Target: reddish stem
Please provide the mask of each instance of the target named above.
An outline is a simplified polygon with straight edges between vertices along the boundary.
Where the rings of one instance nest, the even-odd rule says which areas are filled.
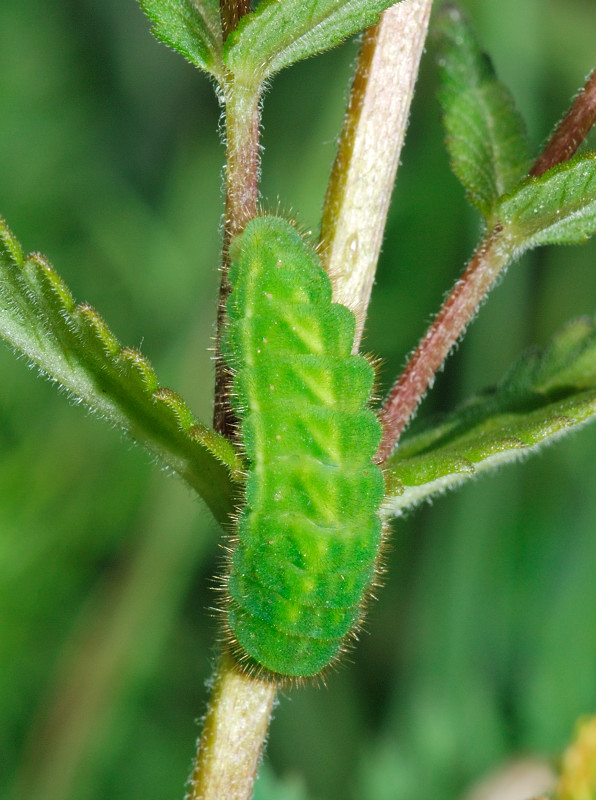
[[[222,25],[223,40],[225,41],[227,37],[236,27],[241,17],[250,12],[250,0],[220,0],[220,6]]]
[[[239,85],[234,76],[228,76],[222,89],[224,101],[226,125],[226,192],[220,287],[216,326],[214,409],[213,422],[215,430],[229,438],[234,434],[235,422],[229,399],[230,375],[221,356],[221,336],[226,313],[226,304],[230,289],[228,279],[229,260],[228,251],[231,240],[242,231],[248,220],[255,216],[257,211],[260,158],[259,159],[260,87]],[[250,0],[220,0],[223,40],[237,27],[240,18],[251,11]]]
[[[401,434],[428,388],[432,385],[435,374],[475,313],[480,303],[509,259],[510,251],[499,225],[483,241],[429,329],[410,359],[404,371],[392,388],[379,414],[383,427],[383,436],[375,459],[380,463],[386,461],[398,441]],[[566,161],[574,154],[596,120],[596,69],[591,75],[528,174],[538,177],[557,164]]]
[[[226,303],[230,290],[228,279],[229,260],[228,251],[231,240],[242,231],[247,222],[257,214],[260,160],[259,137],[260,110],[259,105],[260,96],[259,89],[232,83],[225,91],[227,161],[226,170],[226,194],[220,292],[217,319],[217,328],[215,352],[214,428],[220,433],[231,438],[235,427],[235,421],[229,401],[230,376],[221,355],[221,334],[226,312]]]
[[[571,158],[587,135],[591,127],[596,121],[596,70],[594,70],[589,77],[585,85],[575,99],[571,107],[552,135],[546,146],[532,167],[529,174],[538,177],[545,173],[550,168]]]
[[[384,431],[382,440],[376,455],[377,462],[383,463],[388,457],[427,389],[431,386],[436,373],[474,315],[481,301],[508,260],[509,250],[502,241],[501,228],[497,227],[484,239],[445,302],[441,310],[410,359],[404,371],[393,387],[380,413],[380,418]]]

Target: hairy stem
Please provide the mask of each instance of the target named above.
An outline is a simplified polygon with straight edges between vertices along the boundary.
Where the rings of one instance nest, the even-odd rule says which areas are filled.
[[[245,86],[232,79],[224,91],[227,154],[226,177],[226,194],[220,292],[217,319],[215,374],[214,427],[218,432],[230,437],[234,429],[234,419],[229,402],[229,375],[221,356],[221,335],[225,314],[225,308],[230,289],[228,281],[229,258],[228,251],[230,241],[241,232],[248,221],[257,214],[259,170],[260,161],[259,154],[260,90],[252,86]]]
[[[223,652],[213,688],[211,701],[205,720],[187,800],[250,800],[277,690],[277,684],[273,681],[259,680],[242,672],[228,653]]]
[[[250,12],[250,0],[220,0],[220,6],[222,25],[223,40],[225,41],[230,33],[237,27],[238,22],[241,17]]]
[[[534,164],[529,174],[538,177],[557,164],[567,160],[572,157],[586,136],[592,126],[596,121],[596,70],[594,70],[589,77],[585,85],[575,99],[571,107],[552,135],[543,151]]]
[[[432,324],[409,360],[403,373],[393,386],[380,412],[380,417],[383,427],[383,437],[375,459],[381,464],[387,459],[396,445],[401,434],[433,380],[436,373],[476,312],[477,308],[511,257],[515,248],[514,243],[503,235],[502,229],[498,225],[482,242]],[[554,166],[572,157],[596,120],[596,72],[594,70],[528,174],[538,177]]]
[[[358,70],[326,202],[322,236],[327,264],[332,275],[340,275],[341,301],[357,311],[360,338],[380,246],[386,216],[427,28],[432,0],[405,0],[385,13],[377,26],[365,34]],[[201,739],[187,800],[249,800],[277,689],[276,684],[244,675],[228,653],[222,655]],[[226,204],[216,363],[215,429],[229,435],[234,425],[228,402],[228,376],[219,356],[219,339],[229,288],[227,279],[229,242],[257,212],[259,165],[259,93],[231,83],[225,93],[227,150]],[[355,233],[358,253],[347,272],[338,267],[352,250]]]
[[[462,276],[458,281],[426,334],[411,357],[404,371],[392,388],[379,415],[383,426],[383,437],[375,459],[382,464],[389,456],[427,389],[431,386],[436,373],[474,315],[480,303],[512,255],[513,245],[502,237],[502,230],[498,226],[483,241],[475,253]]]
[[[358,350],[382,241],[386,218],[407,125],[412,96],[427,32],[432,0],[404,0],[383,13],[378,23],[367,30],[364,35],[337,153],[328,188],[322,220],[321,239],[323,260],[333,280],[335,300],[355,311],[357,322],[354,350]]]

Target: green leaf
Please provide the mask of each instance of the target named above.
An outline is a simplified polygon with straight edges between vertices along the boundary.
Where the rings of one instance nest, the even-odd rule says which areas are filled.
[[[141,8],[153,23],[152,31],[156,38],[174,49],[192,63],[211,74],[221,81],[224,71],[222,60],[222,36],[219,0],[139,0]]]
[[[242,17],[237,28],[227,38],[224,49],[224,61],[237,77],[251,85],[258,84],[283,68],[337,45],[346,38],[375,23],[383,10],[395,4],[395,0],[282,0],[261,0],[255,11]]]
[[[384,509],[387,516],[397,515],[405,509],[500,464],[517,460],[592,418],[596,413],[596,319],[582,318],[570,323],[556,335],[544,351],[530,350],[518,361],[497,387],[469,401],[437,424],[431,425],[419,433],[406,436],[386,465],[387,498]]]
[[[101,317],[88,303],[76,304],[69,290],[48,262],[39,253],[25,257],[17,240],[0,216],[0,335],[49,377],[59,383],[78,399],[156,454],[166,466],[180,474],[204,499],[218,521],[224,524],[233,508],[234,482],[240,479],[240,463],[231,442],[196,420],[182,398],[170,389],[160,387],[151,365],[139,351],[122,347]]]
[[[441,86],[440,97],[444,112],[444,124],[447,134],[447,144],[454,172],[467,190],[470,202],[486,216],[490,213],[499,197],[510,190],[526,173],[530,165],[529,145],[525,125],[508,90],[497,78],[489,58],[482,52],[467,19],[456,6],[447,3],[436,18],[435,33],[438,43]]]
[[[519,242],[518,253],[527,249],[548,244],[572,244],[583,243],[596,232],[596,152],[587,152],[554,167],[539,177],[529,177],[521,183],[508,195],[502,198],[495,210],[495,219],[507,228],[507,232]]]

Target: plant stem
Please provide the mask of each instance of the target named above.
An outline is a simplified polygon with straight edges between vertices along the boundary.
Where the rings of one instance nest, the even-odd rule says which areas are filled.
[[[381,464],[387,459],[396,445],[401,434],[433,380],[436,373],[474,315],[484,297],[513,254],[516,245],[504,233],[498,224],[484,239],[406,366],[405,370],[393,386],[380,412],[380,417],[383,427],[383,437],[375,458]],[[538,177],[555,165],[571,158],[596,120],[596,72],[594,70],[528,174]]]
[[[198,749],[196,762],[186,800],[250,800],[277,690],[277,682],[259,680],[242,672],[228,653],[224,651],[221,657]]]
[[[226,194],[220,292],[217,319],[215,374],[214,427],[219,433],[231,437],[234,430],[234,419],[229,402],[229,374],[221,356],[221,334],[225,316],[225,308],[230,289],[228,281],[229,258],[228,253],[230,241],[241,232],[248,221],[257,214],[259,170],[260,160],[259,155],[260,87],[241,85],[232,78],[224,89],[227,152],[226,179]]]
[[[592,126],[596,121],[596,70],[594,70],[589,77],[585,85],[575,99],[571,107],[552,135],[543,151],[534,164],[529,174],[538,177],[555,165],[571,158],[586,136]]]
[[[225,91],[226,135],[227,150],[226,157],[226,194],[224,232],[224,252],[226,252],[230,239],[242,231],[247,221],[256,214],[257,206],[260,157],[259,159],[260,89],[252,85],[246,86],[234,80]]]
[[[391,453],[407,423],[410,419],[427,389],[431,386],[436,373],[474,315],[480,303],[510,259],[514,247],[513,243],[503,237],[501,227],[497,226],[481,243],[461,277],[448,297],[434,321],[408,362],[407,366],[391,390],[379,416],[383,426],[383,437],[375,459],[382,464]]]
[[[356,310],[359,321],[358,346],[371,289],[387,211],[428,24],[432,0],[406,0],[384,13],[377,27],[366,33],[326,203],[322,236],[327,264],[345,303]],[[275,682],[259,680],[243,673],[226,651],[221,658],[201,739],[187,800],[249,800],[277,689]],[[221,330],[229,288],[227,279],[229,242],[257,212],[259,165],[259,92],[230,83],[225,92],[227,150],[226,203],[216,362],[216,388],[214,426],[228,436],[233,429],[233,420],[227,400],[229,380],[219,354]],[[353,253],[355,240],[357,255],[350,262],[350,270],[339,270],[347,253]]]
[[[354,311],[357,321],[354,351],[358,351],[380,250],[387,213],[406,130],[411,102],[427,31],[432,0],[404,0],[383,13],[378,23],[367,30],[364,35],[337,153],[327,192],[321,228],[322,257],[334,284],[334,299]]]
[[[246,14],[250,12],[250,0],[220,0],[220,6],[222,25],[223,42],[225,42],[229,33],[233,31],[237,26],[239,19]]]

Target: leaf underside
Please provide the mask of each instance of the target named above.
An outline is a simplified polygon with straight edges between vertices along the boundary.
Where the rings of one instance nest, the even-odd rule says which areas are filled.
[[[222,80],[224,71],[222,59],[222,39],[219,0],[139,0],[142,9],[153,24],[152,31],[156,38],[171,47],[193,64]]]
[[[258,84],[283,68],[337,45],[346,38],[375,23],[383,10],[395,4],[395,0],[283,0],[261,0],[256,9],[242,18],[236,30],[232,32],[226,41],[224,49],[224,60],[229,69],[243,80]]]
[[[121,346],[99,314],[88,303],[76,304],[69,290],[45,258],[38,254],[25,256],[17,240],[0,216],[0,335],[51,379],[57,381],[74,396],[157,455],[164,465],[180,474],[203,498],[219,522],[224,523],[233,507],[234,482],[240,467],[234,448],[229,441],[197,421],[183,399],[172,390],[160,386],[151,365],[139,351]]]
[[[555,336],[544,351],[531,350],[522,357],[495,389],[486,392],[466,403],[441,421],[416,434],[405,435],[397,450],[386,463],[387,496],[384,508],[385,515],[390,518],[446,489],[454,487],[491,468],[523,457],[593,418],[596,413],[596,319],[581,318],[571,322]]]

